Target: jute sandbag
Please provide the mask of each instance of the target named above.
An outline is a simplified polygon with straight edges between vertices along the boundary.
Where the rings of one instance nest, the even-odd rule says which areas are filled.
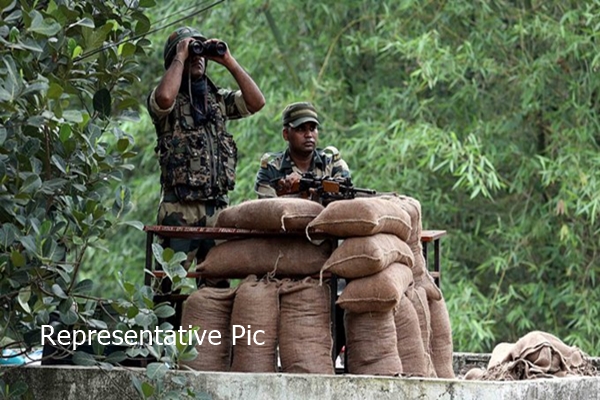
[[[330,324],[331,319],[330,288],[328,284],[319,285],[319,281],[311,278],[306,278],[300,281],[284,280],[280,288],[279,352],[283,372],[292,373],[334,374],[332,355],[332,349],[333,343]]]
[[[412,197],[401,195],[393,196],[387,195],[381,197],[387,200],[397,203],[409,214],[411,223],[411,231],[410,235],[406,240],[406,242],[413,252],[414,258],[414,262],[412,266],[413,274],[415,282],[415,286],[422,287],[426,290],[428,298],[432,300],[439,300],[442,296],[440,290],[435,283],[428,269],[423,252],[423,245],[421,239],[422,229],[421,206],[420,202]]]
[[[402,374],[402,364],[398,353],[396,332],[393,311],[379,313],[364,313],[358,314],[345,312],[344,321],[346,336],[346,345],[348,368],[349,373],[353,374],[376,375],[389,375],[394,376]]]
[[[241,229],[263,230],[274,231],[304,231],[308,223],[314,219],[324,208],[321,204],[307,199],[278,197],[266,199],[248,200],[237,205],[226,208],[219,215],[216,222],[216,227],[227,227]]]
[[[438,378],[454,378],[453,363],[453,351],[452,334],[449,315],[443,296],[440,300],[429,300],[428,302],[431,320],[431,358]]]
[[[227,289],[208,287],[201,287],[187,298],[183,304],[183,308],[181,320],[181,328],[188,331],[191,327],[199,326],[198,335],[202,339],[202,332],[207,331],[201,344],[195,344],[198,355],[194,360],[184,361],[179,363],[199,371],[229,371],[231,358],[231,339],[230,320],[235,293],[235,289]],[[218,331],[221,338],[212,342],[220,342],[219,346],[209,342],[209,335],[210,331]]]
[[[413,283],[412,271],[408,266],[398,263],[393,263],[378,273],[369,276],[352,280],[347,284],[337,301],[341,308],[353,313],[376,312],[382,312],[392,310],[397,306],[408,287]]]
[[[427,372],[426,377],[437,377],[436,371],[431,358],[431,319],[426,291],[420,287],[409,287],[406,294],[415,309],[418,317],[422,343],[425,351],[425,359]]]
[[[405,240],[409,237],[411,228],[410,216],[399,204],[375,197],[370,198],[359,198],[336,201],[328,205],[307,227],[307,232],[318,230],[340,237],[370,236],[379,233],[388,233],[393,234]]]
[[[252,238],[227,241],[212,248],[208,253],[204,261],[196,268],[204,277],[216,277],[243,278],[251,274],[261,276],[268,273],[272,273],[278,276],[304,276],[318,273],[321,268],[325,263],[331,253],[331,243],[327,240],[318,246],[301,237],[279,237],[275,238]]]
[[[350,279],[363,277],[375,274],[395,262],[407,265],[411,267],[414,261],[414,257],[410,249],[407,244],[395,235],[381,233],[372,236],[360,237],[354,237],[346,239],[336,248],[323,266],[322,271],[329,271],[341,277]]]
[[[270,281],[256,281],[256,276],[248,276],[238,287],[233,306],[231,318],[232,334],[232,357],[231,372],[277,372],[276,350],[277,346],[277,330],[279,315],[279,309],[278,282]],[[251,334],[250,345],[246,337],[233,341],[235,329],[238,333],[242,332],[240,326],[245,328],[247,335],[249,325]],[[259,330],[263,332],[257,334]]]
[[[500,343],[493,349],[487,370],[481,369],[472,369],[465,375],[465,379],[500,380],[523,380],[527,379],[584,376],[596,376],[596,370],[588,356],[576,347],[567,345],[557,337],[549,333],[541,331],[532,331],[519,339],[516,343]]]
[[[403,374],[407,376],[430,377],[430,372],[428,362],[428,358],[422,341],[418,315],[410,299],[404,294],[401,299],[394,316],[396,329],[398,353],[402,363],[403,370]]]

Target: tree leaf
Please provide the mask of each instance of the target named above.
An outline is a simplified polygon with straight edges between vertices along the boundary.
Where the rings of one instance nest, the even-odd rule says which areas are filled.
[[[95,93],[93,99],[93,104],[94,110],[102,116],[106,117],[110,116],[111,112],[111,104],[112,102],[110,93],[107,88],[102,88]]]
[[[29,29],[30,31],[38,33],[45,36],[51,36],[55,35],[62,29],[60,25],[56,21],[49,19],[44,20],[41,14],[37,10],[32,10],[29,14],[32,20]]]
[[[165,376],[169,369],[164,363],[159,363],[155,362],[149,364],[146,369],[146,375],[149,379],[154,380],[162,380]]]
[[[88,366],[93,366],[97,364],[97,362],[94,357],[90,354],[82,351],[75,351],[72,358],[73,362],[77,365]]]

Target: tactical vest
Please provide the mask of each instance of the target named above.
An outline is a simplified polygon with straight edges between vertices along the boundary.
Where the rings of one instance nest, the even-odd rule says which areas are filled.
[[[157,150],[161,169],[161,184],[165,192],[172,190],[180,201],[212,200],[226,195],[229,190],[233,190],[235,183],[235,173],[237,161],[237,147],[232,135],[226,132],[224,110],[221,102],[217,101],[216,90],[211,87],[207,96],[207,107],[213,112],[206,112],[213,117],[201,126],[196,127],[194,121],[189,97],[179,93],[177,99],[176,106],[169,116],[155,125],[158,138]]]

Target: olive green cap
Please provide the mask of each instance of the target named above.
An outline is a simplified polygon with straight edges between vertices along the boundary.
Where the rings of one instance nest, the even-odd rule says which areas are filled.
[[[295,128],[304,123],[309,122],[313,122],[319,125],[319,121],[317,112],[313,105],[309,102],[297,102],[287,105],[283,111],[282,116],[282,121],[284,126],[288,125]]]

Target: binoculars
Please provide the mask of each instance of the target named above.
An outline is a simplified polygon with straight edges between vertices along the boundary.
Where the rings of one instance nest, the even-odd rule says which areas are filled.
[[[220,56],[224,55],[227,51],[227,47],[226,43],[222,41],[216,42],[210,42],[206,43],[199,40],[195,40],[189,43],[189,50],[192,54],[202,56]]]

